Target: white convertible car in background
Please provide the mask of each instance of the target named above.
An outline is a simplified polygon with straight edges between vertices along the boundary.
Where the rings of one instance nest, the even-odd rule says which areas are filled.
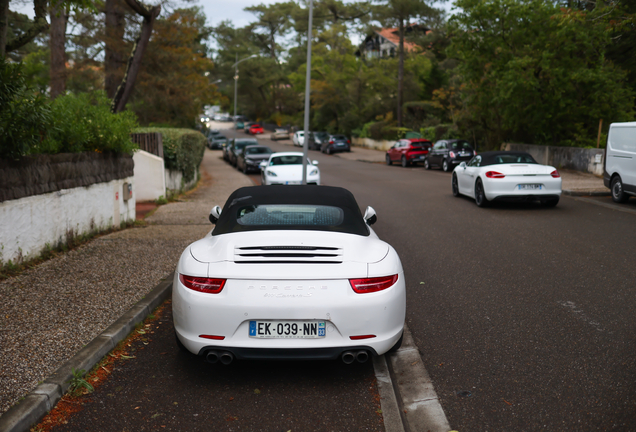
[[[210,220],[217,225],[210,235],[188,246],[179,260],[173,286],[173,314],[177,343],[181,348],[204,357],[208,362],[228,364],[237,359],[342,359],[345,363],[364,362],[370,357],[398,349],[402,341],[406,303],[404,272],[396,251],[388,244],[380,240],[370,226],[378,218],[370,206],[363,217],[352,194],[343,188],[299,185],[295,186],[257,186],[238,189],[229,198],[222,210],[217,206],[212,209]]]
[[[303,153],[299,152],[279,152],[271,155],[268,161],[262,162],[260,166],[261,170],[261,185],[298,185],[302,184],[303,162]],[[306,183],[309,185],[320,185],[320,172],[317,166],[319,161],[313,161],[307,160],[307,179]]]
[[[452,191],[454,196],[464,195],[475,199],[476,204],[481,207],[485,207],[492,201],[539,201],[546,206],[553,207],[558,204],[562,191],[562,181],[559,173],[555,167],[538,164],[530,154],[523,152],[493,151],[479,154],[475,156],[468,162],[463,162],[454,169],[452,176]]]

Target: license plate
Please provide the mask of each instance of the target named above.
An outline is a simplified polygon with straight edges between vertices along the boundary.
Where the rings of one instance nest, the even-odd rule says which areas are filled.
[[[288,185],[299,185],[302,183],[299,181],[286,181],[285,184]]]
[[[519,190],[540,190],[542,189],[542,185],[540,184],[521,184],[519,185],[518,186]]]
[[[325,330],[326,326],[324,321],[249,321],[249,336],[256,338],[321,338],[325,337]]]

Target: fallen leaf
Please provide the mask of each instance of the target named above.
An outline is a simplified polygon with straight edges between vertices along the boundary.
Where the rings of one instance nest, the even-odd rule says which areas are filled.
[[[140,408],[140,406],[136,407],[134,409],[136,410]]]
[[[504,399],[502,399],[506,404],[511,405],[513,404],[509,402]]]
[[[235,399],[232,397],[229,398],[230,402],[231,401]]]
[[[424,282],[420,282],[420,285],[424,285],[426,283]]]
[[[136,333],[141,334],[145,334],[146,332],[142,329],[140,329],[136,331],[138,332]]]
[[[416,361],[411,364],[412,365],[414,365],[418,363],[418,361]]]
[[[377,412],[375,413],[382,414],[382,410],[380,409],[379,409],[375,411]]]

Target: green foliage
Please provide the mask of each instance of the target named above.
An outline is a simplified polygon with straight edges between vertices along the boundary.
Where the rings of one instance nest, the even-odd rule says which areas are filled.
[[[156,128],[148,127],[135,130],[136,133],[151,133],[158,132],[162,134],[165,168],[180,171],[183,175],[184,181],[188,182],[194,179],[203,157],[207,140],[203,134],[195,130],[189,129],[167,128]]]
[[[39,150],[43,153],[60,153],[89,151],[130,153],[139,147],[131,141],[130,134],[137,125],[136,116],[128,110],[113,115],[110,110],[110,101],[102,91],[76,95],[70,94],[59,97],[52,102],[51,107],[53,123],[55,127],[50,130],[48,138],[41,144]]]
[[[94,387],[83,378],[86,373],[86,371],[82,369],[80,370],[72,368],[72,375],[73,375],[69,381],[66,381],[70,384],[69,389],[72,393],[76,394],[80,394],[84,388],[88,393],[94,392]]]
[[[0,58],[0,158],[16,159],[22,156],[30,154],[38,146],[51,122],[50,110],[43,96],[27,86],[23,72],[24,66],[20,63],[7,63],[4,58]]]
[[[423,138],[427,139],[432,142],[443,139],[455,139],[461,137],[461,133],[456,125],[450,124],[439,124],[435,126],[425,127],[420,129],[420,133]]]
[[[497,148],[502,142],[511,141],[539,144],[587,146],[596,143],[599,119],[603,119],[608,123],[633,119],[634,92],[627,84],[626,73],[607,59],[604,54],[611,42],[607,29],[609,24],[602,7],[588,12],[560,9],[557,4],[540,0],[457,0],[458,11],[450,21],[454,35],[450,52],[460,60],[458,71],[462,84],[460,93],[464,109],[456,117],[480,128],[489,148]]]

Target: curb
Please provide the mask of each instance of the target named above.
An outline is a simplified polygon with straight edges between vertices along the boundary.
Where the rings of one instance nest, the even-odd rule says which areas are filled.
[[[418,349],[406,324],[404,330],[404,339],[401,347],[397,352],[374,358],[374,367],[377,380],[382,412],[384,419],[386,432],[422,431],[435,432],[447,432],[451,430],[448,421],[439,401],[432,382],[424,366]]]
[[[571,196],[611,196],[611,192],[609,190],[605,191],[593,190],[562,190],[562,194],[564,195]]]
[[[53,408],[66,392],[69,386],[68,382],[73,376],[72,370],[89,370],[96,364],[133,330],[136,324],[143,321],[152,311],[166,300],[172,291],[174,273],[171,273],[142,299],[103,332],[95,338],[27,395],[21,401],[14,405],[0,417],[0,432],[26,432]]]

